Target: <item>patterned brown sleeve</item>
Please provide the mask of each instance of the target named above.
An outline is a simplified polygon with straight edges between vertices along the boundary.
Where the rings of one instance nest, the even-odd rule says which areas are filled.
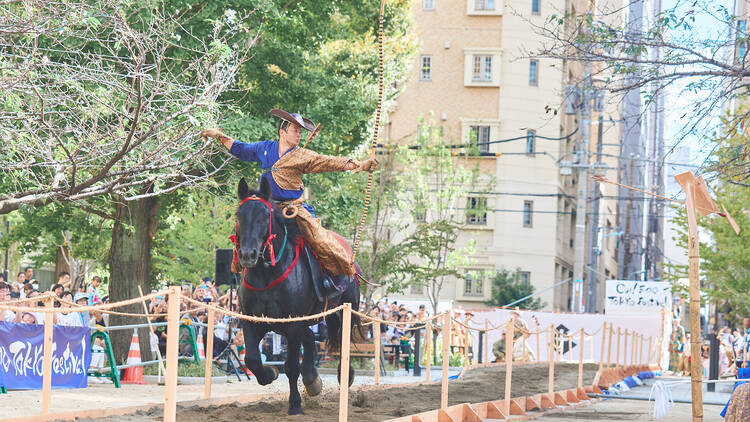
[[[303,170],[304,173],[319,173],[326,172],[343,171],[348,163],[353,160],[349,158],[323,155],[308,150],[306,164]]]

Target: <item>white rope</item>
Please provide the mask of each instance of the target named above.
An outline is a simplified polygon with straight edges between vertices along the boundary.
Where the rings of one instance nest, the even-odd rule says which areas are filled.
[[[668,415],[674,404],[671,390],[667,384],[662,381],[656,381],[652,387],[649,397],[649,401],[654,398],[653,410],[652,415],[656,420]]]
[[[665,416],[667,416],[674,403],[670,386],[681,384],[691,383],[693,381],[689,380],[672,381],[666,382],[657,380],[653,385],[649,397],[650,402],[654,398],[653,416],[655,419],[659,419]],[[746,381],[743,379],[726,379],[724,380],[701,380],[701,384],[718,383],[733,383]]]

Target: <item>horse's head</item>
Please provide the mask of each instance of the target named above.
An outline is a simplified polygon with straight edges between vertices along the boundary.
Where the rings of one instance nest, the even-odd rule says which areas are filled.
[[[272,211],[270,203],[270,186],[264,178],[261,182],[261,191],[251,191],[243,177],[238,184],[238,196],[241,203],[237,210],[236,215],[237,256],[239,265],[244,268],[251,268],[255,266],[264,254],[264,250],[271,238],[271,225]]]

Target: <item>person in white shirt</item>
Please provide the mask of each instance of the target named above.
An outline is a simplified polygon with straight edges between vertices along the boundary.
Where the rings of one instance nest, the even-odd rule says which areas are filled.
[[[17,314],[10,310],[0,309],[0,321],[9,322],[19,322],[21,316]],[[0,282],[0,303],[10,300],[9,293],[10,289],[8,284],[4,282]]]

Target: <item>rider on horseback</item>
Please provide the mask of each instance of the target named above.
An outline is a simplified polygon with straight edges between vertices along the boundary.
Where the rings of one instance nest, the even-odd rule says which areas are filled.
[[[277,129],[279,137],[279,141],[265,141],[246,143],[234,140],[226,135],[219,129],[207,129],[201,132],[201,136],[216,138],[238,159],[250,162],[259,162],[263,171],[261,178],[266,180],[271,188],[271,197],[287,214],[287,210],[292,210],[292,216],[296,213],[297,223],[306,241],[311,245],[321,263],[330,275],[323,283],[328,294],[344,290],[355,271],[350,261],[350,256],[343,246],[321,224],[320,219],[316,218],[312,207],[303,200],[304,187],[301,174],[351,170],[355,172],[376,170],[378,160],[372,158],[361,162],[350,158],[321,155],[299,146],[302,127],[312,133],[316,128],[313,122],[296,113],[291,114],[274,108],[270,113],[280,119]]]

